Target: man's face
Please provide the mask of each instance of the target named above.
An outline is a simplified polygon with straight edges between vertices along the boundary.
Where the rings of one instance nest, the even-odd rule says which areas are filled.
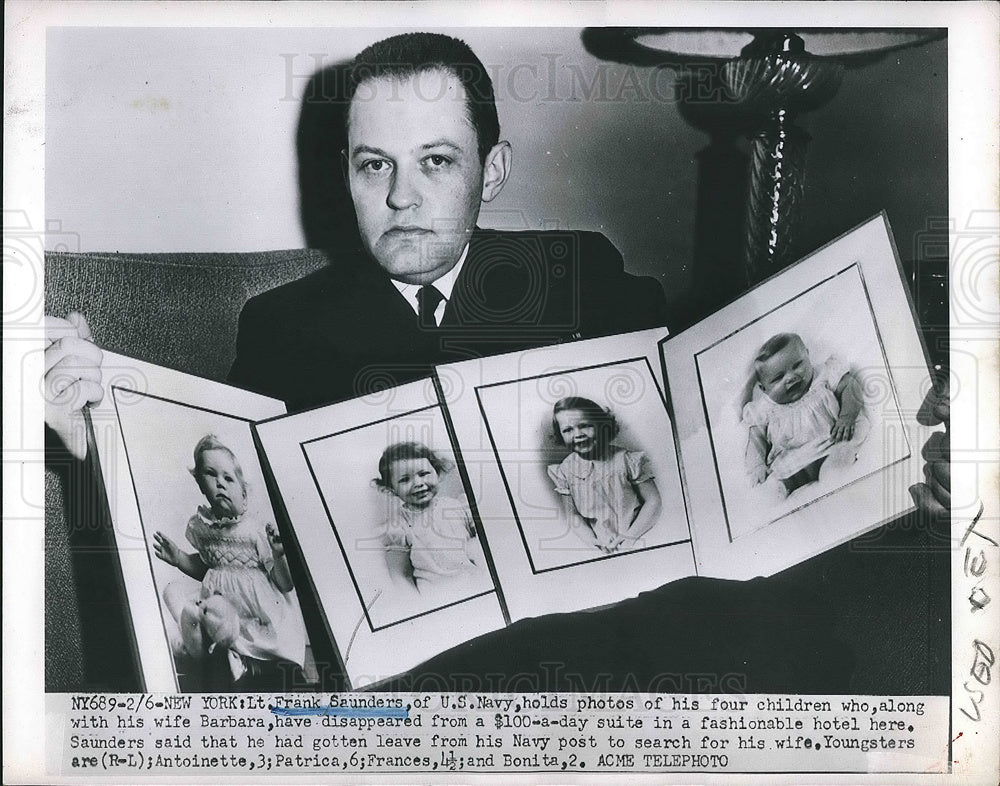
[[[477,152],[477,135],[467,114],[465,90],[453,73],[434,69],[404,80],[386,77],[364,81],[349,107],[347,161],[349,185],[362,238],[368,252],[391,277],[412,284],[427,284],[445,274],[457,263],[475,225],[483,196],[483,169]]]

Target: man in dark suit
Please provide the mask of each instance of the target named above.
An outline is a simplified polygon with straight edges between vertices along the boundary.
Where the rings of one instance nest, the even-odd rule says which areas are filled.
[[[364,248],[334,250],[332,267],[249,301],[241,317],[236,359],[229,378],[233,383],[283,399],[293,409],[336,401],[425,376],[435,364],[666,324],[665,298],[657,282],[626,275],[620,253],[600,234],[563,231],[510,233],[477,229],[480,206],[498,196],[511,170],[512,150],[501,138],[493,88],[485,67],[463,42],[443,35],[413,33],[382,40],[359,54],[349,73],[349,103],[344,166]]]

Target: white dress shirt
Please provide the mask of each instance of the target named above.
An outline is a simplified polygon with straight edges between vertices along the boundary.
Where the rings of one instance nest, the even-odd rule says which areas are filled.
[[[456,265],[444,275],[430,283],[440,292],[443,298],[436,308],[434,314],[435,324],[440,326],[446,306],[450,299],[455,282],[467,257],[469,247],[467,243],[460,258]],[[391,278],[392,283],[403,296],[415,313],[419,315],[419,307],[417,294],[423,285],[404,283]]]

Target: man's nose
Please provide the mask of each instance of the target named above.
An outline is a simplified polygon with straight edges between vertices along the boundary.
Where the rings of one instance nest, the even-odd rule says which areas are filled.
[[[421,196],[413,175],[397,168],[393,175],[386,200],[387,206],[394,210],[403,210],[413,207],[418,207],[421,202]]]

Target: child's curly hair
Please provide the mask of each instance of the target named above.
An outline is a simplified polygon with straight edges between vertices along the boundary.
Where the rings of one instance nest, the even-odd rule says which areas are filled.
[[[606,444],[620,433],[620,426],[611,410],[602,407],[592,400],[577,396],[570,396],[558,400],[553,407],[552,419],[551,423],[553,436],[560,445],[565,443],[556,416],[559,412],[568,411],[579,411],[594,424],[600,441]]]
[[[439,455],[423,443],[412,441],[392,443],[383,451],[378,464],[378,476],[371,482],[382,491],[391,491],[391,467],[394,462],[401,460],[409,460],[426,459],[439,475],[449,472],[453,467],[452,462]]]

